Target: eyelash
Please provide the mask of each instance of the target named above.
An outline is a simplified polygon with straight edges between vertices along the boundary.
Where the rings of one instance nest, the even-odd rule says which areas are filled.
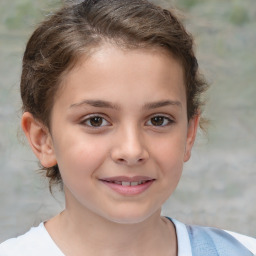
[[[91,128],[98,129],[102,127],[109,126],[111,125],[110,122],[107,121],[106,118],[105,118],[100,115],[92,115],[90,116],[89,116],[80,123],[84,125],[85,125]],[[157,115],[150,117],[150,119],[146,122],[146,126],[161,127],[165,127],[170,125],[175,122],[170,118],[163,115]],[[158,118],[162,119],[163,123],[164,124],[156,125],[152,124],[152,122],[154,118]],[[91,123],[93,119],[95,119],[94,121],[98,122],[100,118],[101,123],[97,126],[92,125],[92,123]],[[147,124],[150,122],[151,122],[151,124]],[[90,124],[87,123],[90,122]],[[96,120],[97,118],[98,120]]]
[[[147,127],[148,126],[159,127],[165,127],[170,125],[175,122],[170,118],[163,115],[156,115],[152,117],[146,122]],[[149,122],[153,123],[152,122],[152,121],[154,118],[158,118],[162,119],[163,123],[164,124],[156,125],[150,124],[148,125]]]
[[[107,118],[105,118],[100,115],[93,115],[89,116],[82,121],[81,124],[85,125],[91,128],[95,128],[98,129],[96,128],[100,129],[99,128],[107,126],[110,126],[110,123],[105,119]],[[91,121],[94,119],[99,119],[104,123],[106,123],[102,126],[102,122],[100,125],[101,126],[96,126],[92,125]],[[90,122],[90,124],[87,123]]]

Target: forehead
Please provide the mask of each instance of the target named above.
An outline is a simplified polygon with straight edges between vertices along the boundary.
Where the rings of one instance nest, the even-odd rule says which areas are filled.
[[[104,39],[94,46],[90,46],[86,48],[77,55],[72,57],[73,61],[69,64],[67,68],[61,75],[59,81],[64,82],[68,75],[74,71],[76,71],[85,65],[86,62],[97,58],[99,61],[99,56],[103,61],[107,60],[104,58],[113,54],[116,55],[129,55],[133,52],[133,55],[143,55],[165,56],[165,59],[169,58],[180,64],[180,65],[184,74],[184,64],[180,57],[176,54],[175,54],[170,50],[160,46],[156,45],[149,45],[145,44],[137,45],[130,45],[125,42],[114,41],[109,42]],[[127,61],[127,59],[122,59],[124,65]]]
[[[149,97],[153,97],[165,93],[171,89],[181,96],[183,101],[185,91],[184,78],[184,72],[180,61],[179,61],[166,50],[158,48],[134,49],[123,49],[109,44],[105,44],[95,49],[89,54],[83,55],[72,69],[63,75],[59,92],[59,96],[67,90],[71,97],[77,91],[77,98],[80,98],[78,90],[87,94],[87,98],[92,93],[97,92],[99,96],[116,95],[120,92],[126,90],[127,95],[134,97],[139,93]]]

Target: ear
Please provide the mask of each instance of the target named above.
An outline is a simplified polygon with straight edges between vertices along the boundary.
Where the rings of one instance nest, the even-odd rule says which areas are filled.
[[[57,164],[53,146],[52,138],[47,127],[40,122],[35,119],[31,113],[27,112],[25,112],[22,117],[21,125],[24,132],[33,151],[36,156],[39,160],[42,166],[47,167],[45,168],[51,167]]]
[[[195,115],[192,119],[191,118],[188,124],[187,136],[186,143],[185,153],[184,158],[184,162],[188,161],[190,159],[191,153],[192,148],[196,137],[197,131],[198,125],[199,127],[200,114]]]

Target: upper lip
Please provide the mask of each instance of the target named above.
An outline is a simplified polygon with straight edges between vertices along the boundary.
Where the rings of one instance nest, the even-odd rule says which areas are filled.
[[[154,180],[156,179],[146,176],[135,176],[131,177],[125,176],[117,176],[113,177],[101,178],[100,180],[112,182],[115,181],[123,182],[121,181],[128,182],[132,182],[147,181]]]

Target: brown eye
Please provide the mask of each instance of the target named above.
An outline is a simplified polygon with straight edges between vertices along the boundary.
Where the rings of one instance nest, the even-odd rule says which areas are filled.
[[[109,124],[110,123],[103,118],[104,117],[98,116],[94,116],[90,117],[83,121],[82,124],[85,124],[86,126],[98,128],[105,126],[108,126]]]
[[[91,126],[97,127],[101,126],[103,122],[103,118],[101,117],[93,117],[89,119],[89,122]]]
[[[164,116],[155,116],[151,118],[146,124],[150,126],[156,126],[163,127],[168,125],[173,122],[172,120]]]
[[[163,118],[165,117],[159,116],[151,118],[151,123],[155,126],[159,126],[163,125],[165,119]]]

